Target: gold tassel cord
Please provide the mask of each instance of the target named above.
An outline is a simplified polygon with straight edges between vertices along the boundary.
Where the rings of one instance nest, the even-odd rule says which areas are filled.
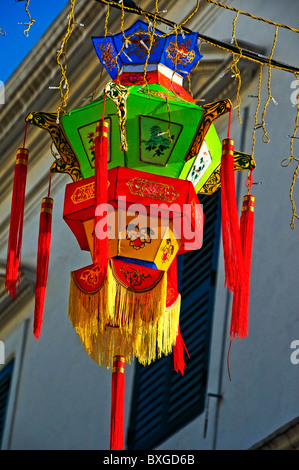
[[[69,317],[73,326],[80,338],[85,349],[95,362],[109,369],[112,365],[113,357],[116,353],[123,355],[129,363],[136,357],[140,363],[145,365],[164,355],[170,354],[175,343],[179,325],[180,305],[180,295],[170,308],[166,308],[166,299],[167,281],[165,273],[160,281],[151,291],[139,293],[131,291],[120,284],[115,277],[109,264],[106,278],[101,287],[95,294],[89,294],[81,291],[72,274],[71,279],[69,301]]]
[[[261,98],[261,89],[262,79],[263,65],[260,65],[259,76],[258,86],[257,99],[257,104],[255,113],[254,124],[252,135],[252,144],[251,157],[253,160],[255,150],[256,138],[255,136],[256,130],[258,126],[258,114],[260,106]]]
[[[293,161],[296,162],[296,166],[292,176],[292,180],[289,195],[290,199],[292,208],[292,217],[290,225],[291,229],[295,229],[295,219],[299,220],[299,216],[296,212],[296,206],[293,194],[294,192],[294,188],[297,177],[299,177],[299,158],[296,158],[294,154],[294,139],[298,139],[297,134],[299,127],[299,92],[296,98],[296,106],[297,108],[295,120],[295,125],[293,133],[291,137],[290,144],[290,156],[282,161],[281,164],[282,167],[288,167]],[[299,87],[299,73],[294,73],[296,79]]]
[[[59,105],[57,109],[57,121],[59,123],[60,115],[65,112],[64,108],[66,107],[69,94],[69,85],[67,77],[67,44],[72,34],[74,28],[75,22],[75,17],[74,13],[75,5],[75,0],[70,0],[70,12],[68,18],[67,30],[62,40],[60,48],[57,53],[57,63],[60,68],[61,72],[61,77],[59,87],[61,100]]]
[[[28,37],[29,35],[29,31],[32,26],[35,22],[35,21],[31,16],[29,12],[29,4],[30,0],[27,0],[25,5],[25,9],[28,16],[29,23],[23,23],[28,26],[26,30],[24,30],[24,36]]]
[[[103,73],[104,71],[104,67],[102,66],[100,73],[99,78],[96,83],[95,87],[89,98],[89,103],[92,103],[94,100],[98,90],[102,82]],[[108,25],[110,14],[110,8],[108,3],[105,17],[104,32],[104,37],[106,38],[108,34]]]
[[[223,8],[240,14],[251,18],[252,19],[263,22],[267,23],[267,24],[276,26],[282,28],[284,28],[296,33],[299,33],[299,30],[291,27],[287,25],[281,23],[277,23],[273,21],[263,18],[235,8],[227,5],[221,4],[221,3],[214,0],[206,0],[207,2]]]
[[[268,97],[263,110],[262,117],[262,126],[264,134],[262,139],[264,143],[269,143],[270,139],[267,133],[266,127],[265,124],[266,111],[271,99],[273,99],[271,89],[271,60],[272,60],[277,40],[278,28],[276,25],[274,39],[271,51],[269,58],[269,62],[270,64],[268,68],[268,85],[267,83],[268,89]]]
[[[232,36],[233,42],[238,49],[239,51],[239,55],[237,55],[233,54],[233,61],[231,65],[231,71],[237,83],[237,103],[238,115],[239,123],[242,124],[241,113],[241,98],[240,94],[241,84],[241,74],[239,70],[237,65],[242,56],[242,50],[239,46],[236,37],[236,22],[238,18],[239,14],[240,13],[237,13],[233,21],[233,27]]]

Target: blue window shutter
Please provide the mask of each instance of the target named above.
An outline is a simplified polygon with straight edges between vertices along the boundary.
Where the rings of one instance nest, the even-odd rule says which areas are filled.
[[[2,440],[4,432],[5,421],[10,389],[13,369],[13,361],[12,361],[4,367],[0,372],[0,447],[1,449]]]
[[[130,421],[127,439],[127,447],[131,450],[145,449],[150,450],[158,445],[202,413],[204,409],[208,371],[211,334],[215,295],[215,285],[219,248],[221,220],[220,209],[220,190],[211,196],[200,196],[199,199],[203,207],[205,218],[203,249],[178,256],[178,285],[182,300],[180,320],[181,333],[189,353],[190,359],[185,355],[185,360],[187,367],[183,376],[175,372],[173,366],[173,355],[167,356],[145,367],[136,362]]]

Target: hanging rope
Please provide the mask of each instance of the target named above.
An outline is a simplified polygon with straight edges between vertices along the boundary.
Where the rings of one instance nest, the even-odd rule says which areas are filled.
[[[291,27],[287,25],[281,23],[277,23],[273,21],[266,19],[262,17],[259,17],[244,11],[242,11],[233,7],[228,6],[214,0],[206,0],[207,2],[218,6],[228,10],[233,11],[237,13],[251,18],[252,19],[259,21],[264,22],[270,25],[273,25],[277,27],[284,28],[296,33],[299,33],[299,30]]]
[[[255,113],[254,125],[252,135],[252,147],[251,156],[253,160],[255,149],[256,139],[255,134],[258,127],[258,114],[260,106],[261,98],[261,89],[262,79],[263,65],[260,65],[259,78],[258,84],[257,105]]]
[[[67,30],[62,40],[60,48],[57,53],[57,63],[60,68],[61,72],[61,77],[59,87],[61,100],[59,105],[57,109],[57,121],[59,123],[60,115],[65,112],[64,108],[66,107],[69,94],[69,84],[67,78],[67,44],[70,37],[73,31],[75,23],[74,9],[75,7],[75,0],[70,0],[70,12],[68,18]]]
[[[29,31],[31,27],[35,22],[35,21],[31,16],[28,9],[30,0],[27,0],[25,5],[25,9],[28,16],[29,22],[30,23],[23,23],[23,24],[28,26],[26,30],[24,32],[24,36],[28,37],[29,35]]]
[[[262,139],[264,143],[269,143],[270,139],[267,133],[266,127],[265,124],[265,120],[267,108],[271,100],[272,98],[273,100],[271,89],[271,64],[268,69],[268,97],[266,102],[264,108],[262,115],[262,126],[264,134]],[[270,64],[274,53],[274,52],[277,40],[278,27],[276,25],[274,39],[269,59]]]
[[[231,65],[231,71],[237,83],[237,101],[238,117],[240,124],[242,123],[241,114],[241,99],[240,95],[241,83],[241,75],[240,70],[239,70],[237,65],[242,56],[242,50],[238,45],[238,43],[236,37],[236,22],[238,18],[239,14],[240,13],[237,13],[233,21],[232,39],[234,44],[235,44],[239,51],[239,55],[233,54],[233,61]]]
[[[293,161],[297,163],[292,177],[292,182],[290,188],[290,192],[289,194],[292,207],[292,217],[290,225],[291,229],[295,229],[295,219],[299,220],[299,216],[296,212],[296,206],[293,195],[294,187],[297,177],[299,177],[299,158],[294,157],[294,139],[298,139],[297,134],[299,127],[299,94],[296,101],[297,106],[297,110],[295,120],[295,125],[293,133],[291,137],[290,144],[290,156],[286,159],[282,160],[281,165],[283,167],[288,167]],[[294,74],[299,86],[299,73],[294,73]]]
[[[91,95],[89,101],[90,103],[93,102],[93,101],[101,83],[102,83],[102,78],[104,70],[104,68],[102,65],[101,71],[99,75],[99,78]],[[110,14],[110,8],[108,3],[107,7],[105,19],[104,30],[104,37],[106,38],[108,34],[108,25]]]

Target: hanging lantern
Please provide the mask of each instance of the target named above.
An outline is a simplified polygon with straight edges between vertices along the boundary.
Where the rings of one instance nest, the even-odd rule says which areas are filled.
[[[198,194],[212,194],[221,187],[225,227],[231,229],[230,204],[234,204],[234,171],[253,171],[255,163],[251,156],[221,144],[214,125],[217,118],[232,110],[230,99],[199,106],[183,86],[183,81],[202,58],[197,45],[197,34],[190,33],[165,35],[159,30],[154,33],[149,25],[139,20],[124,32],[108,37],[93,37],[92,41],[99,59],[111,77],[100,97],[90,104],[63,114],[57,121],[57,113],[30,112],[25,121],[48,131],[60,157],[51,165],[51,173],[68,173],[73,181],[66,186],[63,217],[76,239],[81,250],[90,252],[91,264],[71,272],[69,299],[69,318],[86,351],[96,363],[112,370],[110,449],[123,449],[125,365],[135,358],[142,364],[147,365],[165,355],[173,353],[175,371],[185,374],[184,352],[188,352],[180,331],[180,312],[181,298],[177,285],[177,258],[180,254],[201,248],[203,240],[204,213],[198,201]],[[34,335],[40,336],[50,250],[52,201],[49,194],[44,200],[40,222]],[[253,220],[247,212],[241,219],[241,234],[236,230],[243,262],[246,290],[241,289],[240,276],[228,276],[234,288],[234,313],[238,312],[241,304],[246,316],[248,312],[250,265]],[[14,281],[7,275],[6,287],[15,297],[15,284],[19,266],[21,231],[12,231],[9,244],[8,273],[14,269]],[[225,231],[227,260],[231,254],[231,230]],[[236,314],[232,320],[231,335],[238,335],[235,328],[240,319]],[[22,229],[22,210],[16,209],[18,229]],[[20,166],[21,175],[23,197],[26,172]],[[230,156],[229,171],[223,158],[227,149]],[[244,211],[251,211],[252,202],[246,200]]]

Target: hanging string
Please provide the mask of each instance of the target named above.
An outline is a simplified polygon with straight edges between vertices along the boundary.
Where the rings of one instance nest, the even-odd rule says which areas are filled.
[[[231,125],[232,112],[232,108],[230,108],[229,111],[228,127],[227,134],[227,139],[231,138],[230,137]]]
[[[260,17],[254,15],[244,11],[239,10],[233,7],[228,6],[214,0],[206,0],[207,2],[218,6],[228,10],[233,11],[240,14],[251,18],[252,19],[264,22],[268,24],[287,29],[293,31],[291,32],[299,33],[299,30],[291,27],[287,25],[281,23],[277,23],[267,19]]]
[[[147,71],[148,63],[153,45],[154,43],[155,35],[156,21],[156,17],[158,13],[159,10],[158,5],[158,0],[155,0],[155,12],[153,20],[153,23],[151,27],[152,30],[150,34],[150,38],[149,45],[147,50],[147,54],[144,66],[144,75],[143,73],[144,81],[144,85],[146,88],[148,93],[149,93],[149,89],[146,74],[147,76]]]
[[[104,96],[103,106],[102,117],[103,122],[104,120],[105,112],[106,100],[107,94],[105,91]]]
[[[293,133],[291,137],[290,144],[290,157],[281,161],[281,166],[287,167],[294,161],[297,163],[294,172],[293,172],[289,195],[292,207],[292,217],[290,225],[291,229],[295,229],[295,219],[299,219],[299,217],[296,212],[296,206],[295,201],[293,196],[294,188],[296,180],[299,176],[299,158],[294,157],[294,139],[298,139],[297,134],[299,127],[299,93],[296,100],[297,110],[295,120],[295,125]],[[294,74],[299,86],[299,73],[294,73]]]
[[[102,78],[104,70],[104,67],[102,66],[99,76],[99,78],[91,95],[89,99],[89,103],[92,103],[99,87],[102,82]],[[104,28],[104,37],[106,38],[108,34],[108,23],[110,15],[110,7],[108,3],[106,12]]]
[[[180,32],[181,29],[182,31],[182,27],[188,23],[197,12],[199,8],[200,0],[197,0],[196,5],[192,12],[187,16],[187,18],[177,25],[176,26],[173,30],[169,32],[166,36],[172,34],[176,32]]]
[[[26,144],[27,130],[28,126],[28,122],[27,120],[25,124],[24,135],[23,143],[23,147],[24,149]]]
[[[258,85],[257,100],[257,104],[255,114],[254,125],[252,135],[252,147],[251,156],[253,160],[255,150],[256,138],[255,136],[256,130],[258,126],[258,115],[260,106],[261,98],[261,91],[262,77],[263,65],[260,65],[259,78]]]
[[[57,53],[57,63],[60,68],[61,72],[61,77],[59,87],[61,99],[60,103],[57,109],[57,121],[59,124],[60,114],[65,112],[64,108],[66,107],[69,94],[69,85],[66,74],[67,72],[67,43],[70,38],[74,28],[75,22],[74,10],[75,6],[75,0],[70,0],[70,12],[68,18],[67,30],[62,40],[61,46]]]
[[[250,195],[252,186],[253,184],[253,170],[255,169],[251,168],[253,169],[248,170],[248,174],[247,178],[245,182],[245,186],[248,188],[247,195]]]
[[[271,51],[269,58],[268,77],[268,97],[266,102],[264,108],[262,115],[262,126],[264,134],[262,139],[264,143],[269,143],[270,139],[267,133],[266,127],[265,124],[266,111],[271,99],[273,99],[271,91],[271,62],[276,44],[277,40],[278,28],[276,25],[274,39]]]
[[[48,190],[48,197],[47,195],[48,199],[50,197],[51,189],[52,173],[52,171],[50,171],[49,181]]]
[[[233,26],[232,35],[233,43],[235,44],[239,51],[239,55],[233,54],[233,61],[231,65],[231,72],[232,72],[237,83],[237,101],[238,117],[240,124],[242,124],[241,113],[241,98],[240,94],[241,84],[241,75],[240,70],[239,70],[237,65],[242,56],[242,50],[239,46],[236,37],[236,22],[238,18],[239,14],[240,13],[237,13],[233,21]]]
[[[29,22],[30,23],[21,23],[28,26],[26,30],[24,30],[24,36],[28,37],[29,35],[29,31],[31,27],[35,22],[35,21],[31,16],[28,9],[30,0],[27,0],[25,5],[25,9],[28,16]]]

